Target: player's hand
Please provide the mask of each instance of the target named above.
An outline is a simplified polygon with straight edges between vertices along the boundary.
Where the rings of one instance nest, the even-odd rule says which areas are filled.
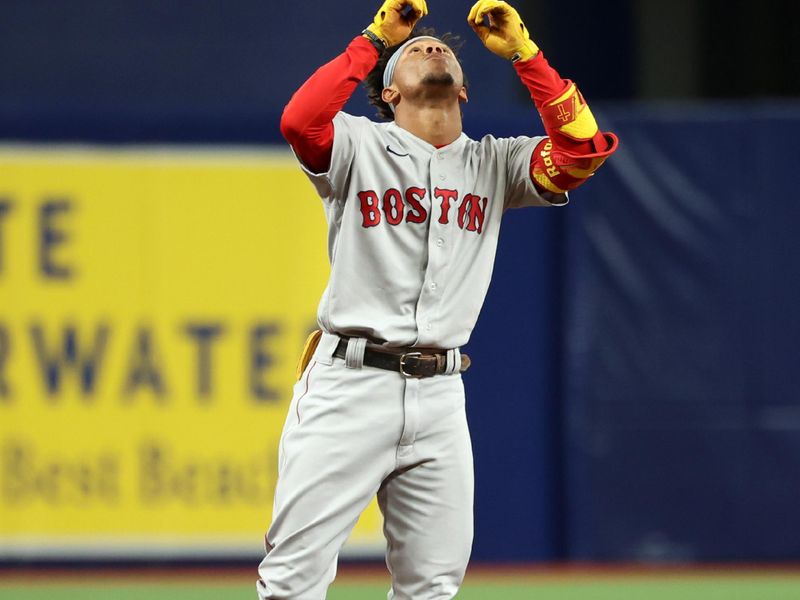
[[[428,14],[426,0],[386,0],[376,14],[374,19],[367,29],[384,41],[387,47],[395,46],[405,41],[410,35],[414,27],[420,18]]]
[[[519,60],[525,61],[535,56],[539,51],[538,46],[530,39],[529,34],[518,13],[513,7],[501,0],[478,0],[472,8],[468,16],[468,22],[487,48],[497,55],[515,62]],[[488,25],[483,22],[488,18]]]

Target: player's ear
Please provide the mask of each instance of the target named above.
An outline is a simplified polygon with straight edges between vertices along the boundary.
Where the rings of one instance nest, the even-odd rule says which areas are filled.
[[[381,96],[382,100],[388,104],[396,104],[397,101],[399,101],[399,91],[393,87],[388,87],[383,89]]]
[[[463,86],[459,92],[458,97],[460,103],[467,103],[468,101],[467,88]]]

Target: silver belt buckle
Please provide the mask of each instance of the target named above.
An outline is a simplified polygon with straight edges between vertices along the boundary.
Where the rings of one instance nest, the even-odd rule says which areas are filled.
[[[402,354],[400,358],[399,371],[401,375],[407,378],[421,378],[421,375],[414,375],[406,372],[404,368],[406,365],[406,358],[414,356],[415,357],[421,357],[423,353],[419,352],[410,352]]]

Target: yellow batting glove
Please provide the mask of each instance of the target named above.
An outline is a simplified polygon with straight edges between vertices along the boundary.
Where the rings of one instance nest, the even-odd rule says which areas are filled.
[[[376,14],[373,21],[366,29],[382,40],[387,47],[395,46],[405,41],[410,35],[414,27],[420,18],[428,14],[426,0],[386,0]]]
[[[538,46],[530,39],[529,34],[518,13],[513,7],[501,0],[478,0],[472,8],[468,16],[468,22],[487,48],[494,53],[513,62],[529,60],[539,52]],[[488,26],[483,22],[488,18]]]

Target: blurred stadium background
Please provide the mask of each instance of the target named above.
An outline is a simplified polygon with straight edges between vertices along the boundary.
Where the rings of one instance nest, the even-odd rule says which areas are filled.
[[[278,133],[278,116],[294,89],[368,23],[379,1],[280,3],[261,1],[1,0],[0,23],[0,598],[250,598],[270,513],[277,441],[292,385],[294,364],[327,275],[323,214]],[[800,599],[800,502],[799,255],[800,5],[794,2],[516,0],[521,14],[554,67],[580,85],[603,126],[621,136],[621,149],[565,209],[516,211],[506,216],[492,288],[469,348],[475,365],[465,379],[477,475],[474,568],[460,598]],[[462,56],[471,86],[464,127],[470,136],[540,134],[542,126],[513,70],[485,50],[466,26],[467,0],[429,0],[428,25],[464,36]],[[357,526],[331,599],[382,597],[380,516],[373,506]],[[374,115],[360,90],[347,107],[350,112]]]

